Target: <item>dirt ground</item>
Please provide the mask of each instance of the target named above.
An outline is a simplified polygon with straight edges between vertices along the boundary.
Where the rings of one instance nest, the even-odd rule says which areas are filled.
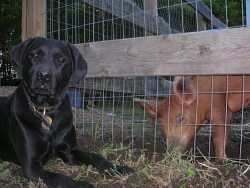
[[[224,164],[215,164],[212,159],[210,160],[199,157],[195,158],[193,154],[192,143],[187,150],[190,154],[186,155],[169,153],[162,153],[166,148],[163,138],[155,141],[150,137],[144,137],[144,155],[141,150],[143,144],[141,139],[134,138],[133,150],[131,150],[131,140],[128,139],[124,141],[124,147],[121,147],[119,138],[113,139],[107,135],[103,139],[89,136],[78,134],[78,143],[81,149],[94,152],[101,153],[110,160],[116,163],[124,164],[133,167],[137,172],[131,175],[123,177],[114,177],[108,180],[94,169],[90,170],[90,172],[80,180],[88,181],[95,184],[97,187],[104,188],[108,187],[113,188],[130,188],[135,187],[146,188],[169,187],[219,187],[250,187],[250,168],[249,161],[246,160],[239,163],[239,161],[229,161]],[[23,179],[21,171],[19,167],[10,163],[6,164],[3,161],[0,166],[0,187],[13,188],[25,187],[34,188],[41,188],[46,187],[45,184],[29,182]],[[52,171],[68,175],[75,179],[83,172],[89,171],[87,167],[70,167],[65,164],[59,159],[54,159],[47,168]],[[198,157],[203,151],[204,156],[207,156],[207,143],[205,139],[197,137],[197,147],[201,151],[195,150]],[[228,154],[230,158],[238,158],[238,153],[233,151],[238,151],[239,143],[232,141],[229,143]],[[242,158],[249,159],[250,147],[249,142],[245,142],[243,149]],[[55,166],[55,160],[59,164]],[[155,152],[154,145],[157,145]],[[147,172],[143,170],[148,169]]]
[[[64,163],[59,159],[53,159],[44,167],[50,171],[67,175],[76,180],[83,181],[88,181],[101,188],[138,188],[153,188],[164,187],[168,188],[205,187],[219,187],[225,188],[230,187],[241,188],[250,187],[250,133],[249,124],[243,127],[245,129],[235,128],[234,127],[227,148],[227,153],[230,160],[220,164],[216,164],[213,159],[214,151],[212,143],[207,128],[202,129],[199,133],[196,138],[185,151],[175,150],[167,150],[160,124],[154,124],[152,120],[148,119],[144,122],[138,121],[135,116],[134,119],[122,119],[112,113],[104,112],[99,109],[91,108],[85,111],[73,108],[74,122],[77,128],[78,135],[77,137],[79,145],[82,150],[100,153],[116,164],[128,165],[136,170],[134,174],[127,176],[121,176],[119,175],[109,178],[98,172],[95,168],[83,166],[79,167],[72,167]],[[0,187],[7,188],[44,188],[46,187],[42,182],[36,183],[25,180],[22,175],[20,167],[11,163],[5,162],[0,162]],[[235,122],[240,121],[236,118],[241,116],[236,114]],[[0,89],[0,95],[4,95]]]

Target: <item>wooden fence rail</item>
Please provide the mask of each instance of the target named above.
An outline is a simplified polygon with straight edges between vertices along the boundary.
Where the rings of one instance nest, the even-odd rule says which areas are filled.
[[[238,28],[236,29],[216,30],[203,32],[179,34],[167,36],[154,36],[143,38],[129,39],[83,44],[78,44],[76,45],[81,52],[88,63],[89,69],[87,77],[110,77],[133,76],[145,76],[168,75],[188,75],[225,74],[250,74],[250,28]]]

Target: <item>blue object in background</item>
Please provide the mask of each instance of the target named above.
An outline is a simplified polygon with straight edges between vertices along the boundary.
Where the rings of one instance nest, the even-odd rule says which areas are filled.
[[[67,94],[68,94],[70,98],[71,106],[74,106],[72,107],[83,109],[83,93],[79,90],[71,88],[69,88],[67,92]]]

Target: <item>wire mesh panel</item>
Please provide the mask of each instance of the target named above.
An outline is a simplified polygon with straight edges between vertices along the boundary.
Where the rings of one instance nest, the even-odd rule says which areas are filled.
[[[246,25],[246,9],[245,0],[234,1],[220,0],[122,0],[118,1],[112,0],[47,0],[47,37],[70,41],[74,43],[79,43],[129,38],[142,37],[156,35],[161,35],[217,29],[232,27],[241,27]]]
[[[223,76],[154,76],[134,77],[103,77],[82,79],[80,83],[72,83],[68,92],[70,96],[74,115],[74,125],[81,133],[106,142],[117,143],[129,148],[143,150],[154,153],[162,153],[174,146],[179,146],[183,148],[192,148],[195,156],[203,155],[219,159],[228,157],[242,160],[248,158],[249,148],[249,113],[247,109],[250,100],[248,87],[250,80],[248,75],[234,76],[227,75]],[[234,1],[222,0],[91,0],[47,0],[47,37],[57,39],[69,41],[73,43],[88,43],[102,41],[141,37],[176,34],[246,26],[246,6],[244,0]],[[202,52],[209,53],[209,48],[199,47]]]
[[[75,115],[74,123],[81,133],[103,141],[115,143],[121,143],[123,147],[142,150],[152,153],[162,153],[174,146],[185,148],[189,150],[192,148],[196,157],[203,155],[213,158],[222,158],[226,157],[243,160],[248,158],[250,133],[249,114],[250,88],[249,89],[250,76],[209,76],[147,77],[100,78],[87,78],[74,88],[75,93],[81,92],[82,97],[76,94],[72,101],[72,105],[82,103],[81,107],[72,107]]]
[[[69,92],[74,91],[76,94],[71,97],[72,106],[76,106],[75,111],[75,125],[80,128],[81,132],[85,134],[89,134],[93,136],[101,138],[102,140],[106,138],[117,139],[123,144],[130,144],[133,148],[134,140],[135,139],[141,144],[140,147],[144,148],[145,134],[153,138],[151,134],[155,132],[158,136],[162,136],[162,132],[159,126],[156,126],[157,122],[150,118],[149,119],[153,126],[146,126],[148,120],[146,120],[146,112],[137,104],[135,99],[139,97],[140,98],[152,97],[154,98],[158,97],[162,98],[171,91],[172,84],[170,80],[166,80],[170,77],[123,77],[125,78],[87,78],[80,83],[79,86],[69,90]],[[74,104],[79,104],[80,100],[83,105],[79,108]],[[79,97],[79,90],[84,97]]]

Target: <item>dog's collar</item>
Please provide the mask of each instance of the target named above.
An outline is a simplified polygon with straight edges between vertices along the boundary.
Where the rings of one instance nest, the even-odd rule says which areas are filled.
[[[52,118],[46,115],[46,113],[55,111],[61,104],[63,100],[61,100],[56,106],[46,107],[48,106],[44,107],[36,106],[31,100],[31,99],[25,88],[25,86],[23,86],[23,90],[28,103],[30,109],[33,113],[35,115],[40,119],[41,119],[42,123],[41,125],[43,129],[48,130],[50,129],[52,122]]]

